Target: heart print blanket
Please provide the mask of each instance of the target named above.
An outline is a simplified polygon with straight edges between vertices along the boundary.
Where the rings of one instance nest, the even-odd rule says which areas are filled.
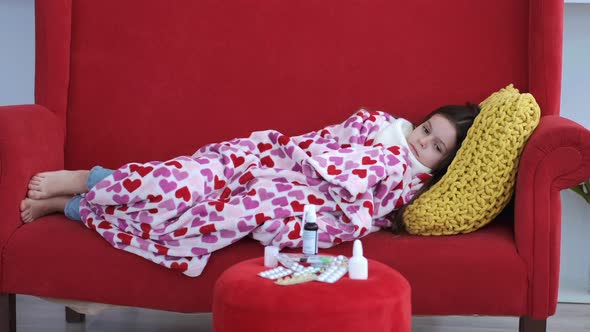
[[[320,248],[326,248],[342,242],[355,240],[390,224],[385,216],[408,201],[430,175],[424,174],[412,175],[407,147],[373,145],[373,139],[377,132],[396,118],[384,112],[360,110],[342,123],[299,136],[288,136],[274,130],[253,132],[249,137],[204,146],[191,156],[181,156],[168,161],[126,164],[101,181],[81,199],[80,212],[85,225],[99,234],[114,247],[138,255],[167,268],[178,270],[189,276],[200,276],[212,252],[250,236],[265,245],[275,245],[281,247],[300,247],[302,243],[300,232],[303,209],[306,204],[316,205]]]

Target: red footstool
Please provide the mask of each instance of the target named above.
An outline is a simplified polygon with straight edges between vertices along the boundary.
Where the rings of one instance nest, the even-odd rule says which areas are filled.
[[[215,332],[246,331],[292,332],[311,331],[337,331],[341,332],[374,331],[411,331],[411,288],[406,279],[395,270],[381,263],[368,259],[369,280],[350,280],[347,275],[334,284],[330,284],[314,281],[301,284],[286,286],[277,285],[271,280],[259,277],[258,273],[268,269],[263,266],[263,257],[241,262],[231,267],[220,276],[215,285],[213,304],[213,324]]]

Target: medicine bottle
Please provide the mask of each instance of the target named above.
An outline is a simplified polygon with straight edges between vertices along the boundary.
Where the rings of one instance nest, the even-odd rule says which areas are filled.
[[[316,213],[314,205],[306,205],[304,209],[303,220],[304,225],[303,228],[303,255],[316,255],[318,252],[318,226],[316,223]]]

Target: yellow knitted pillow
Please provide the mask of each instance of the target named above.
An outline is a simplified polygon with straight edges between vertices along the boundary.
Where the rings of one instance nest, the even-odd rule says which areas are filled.
[[[526,142],[539,122],[540,110],[533,96],[527,93],[521,94],[511,85],[494,93],[480,104],[481,112],[476,118],[456,156],[450,165],[446,174],[434,185],[420,196],[406,208],[403,216],[408,233],[423,235],[448,235],[472,232],[491,222],[504,208],[512,196],[519,159]]]

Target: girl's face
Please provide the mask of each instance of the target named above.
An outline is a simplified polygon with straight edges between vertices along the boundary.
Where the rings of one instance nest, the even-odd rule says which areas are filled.
[[[407,139],[412,153],[420,163],[429,168],[435,170],[441,161],[450,153],[455,149],[457,132],[455,127],[445,116],[438,114],[434,114],[430,119],[416,127],[411,133]]]

